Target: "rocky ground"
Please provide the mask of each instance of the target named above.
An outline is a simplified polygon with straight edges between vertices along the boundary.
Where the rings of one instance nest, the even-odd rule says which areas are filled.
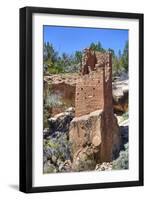
[[[45,105],[45,117],[44,121],[46,122],[43,133],[44,142],[43,147],[43,169],[44,173],[64,172],[68,172],[73,171],[72,166],[72,160],[73,158],[71,150],[71,144],[69,140],[69,130],[71,121],[75,117],[74,102],[73,103],[76,81],[77,83],[80,74],[74,73],[76,74],[50,75],[44,77],[45,88],[44,93],[44,100],[46,97],[46,93],[48,94],[49,87],[56,95],[50,94],[54,98],[50,98],[53,102],[49,102],[52,108],[54,104],[54,112],[50,110],[49,105]],[[128,112],[127,114],[128,106],[128,90],[129,92],[128,84],[128,80],[118,80],[113,82],[112,86],[113,88],[113,101],[114,111],[116,115],[120,129],[121,141],[120,153],[116,157],[114,154],[114,161],[107,163],[107,162],[96,164],[95,162],[95,170],[99,171],[103,171],[115,169],[127,169],[128,167]],[[59,100],[57,95],[59,95],[63,98],[63,102],[66,102],[67,99],[71,98],[71,102],[67,102],[67,105],[61,108],[58,108],[58,103],[61,107],[61,103]],[[89,165],[91,166],[91,163],[87,163]],[[61,96],[61,92],[64,94]]]
[[[55,115],[55,116],[48,119],[49,128],[44,129],[44,144],[43,161],[44,173],[66,172],[71,172],[72,170],[72,158],[71,145],[69,139],[69,129],[71,120],[74,118],[74,112],[75,114],[74,108],[70,107],[62,113]],[[127,169],[128,167],[128,116],[124,115],[125,116],[117,116],[120,128],[121,138],[121,150],[118,157],[112,162],[107,163],[107,162],[96,164],[95,165],[95,170],[98,171],[103,171],[115,169]]]
[[[97,164],[95,168],[96,171],[111,171],[112,169],[112,162],[102,162],[104,163]]]
[[[66,111],[48,119],[49,128],[45,129],[43,133],[44,135],[44,153],[43,151],[44,162],[43,167],[44,165],[44,173],[59,172],[67,172],[71,171],[71,148],[68,135],[70,123],[71,121],[74,117],[74,108],[68,108]]]
[[[118,114],[121,114],[128,111],[128,97],[129,89],[129,85],[128,78],[127,80],[119,81],[114,81],[112,84],[112,88],[113,88],[112,92],[113,96],[113,102],[114,112]]]

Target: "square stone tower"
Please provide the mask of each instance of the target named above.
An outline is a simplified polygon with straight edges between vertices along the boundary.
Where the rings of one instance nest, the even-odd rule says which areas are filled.
[[[84,74],[82,74],[80,80],[76,83],[75,106],[75,117],[71,123],[70,132],[70,139],[73,145],[73,153],[76,159],[77,152],[81,152],[86,151],[87,148],[91,148],[94,158],[95,156],[95,150],[97,149],[96,155],[100,162],[108,162],[112,161],[112,157],[115,145],[115,143],[119,145],[119,130],[116,119],[113,113],[112,96],[112,61],[111,54],[107,53],[95,52],[94,56],[96,61],[95,66],[89,70],[90,66],[90,62],[84,62]],[[100,113],[98,112],[102,113],[96,116],[96,113]],[[87,71],[90,73],[85,73]],[[90,61],[93,59],[89,59]],[[96,120],[100,120],[99,122]]]
[[[103,109],[101,110],[110,111],[112,110],[112,62],[111,55],[112,54],[108,53],[95,52],[96,57],[95,70],[96,71],[92,71],[88,74],[82,75],[80,79],[77,83],[76,85],[75,106],[75,113],[76,117],[77,117],[88,114],[96,110]]]

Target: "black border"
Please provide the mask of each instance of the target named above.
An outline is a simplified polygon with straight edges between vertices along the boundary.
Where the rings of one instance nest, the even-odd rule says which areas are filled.
[[[29,193],[40,192],[46,192],[76,190],[92,189],[105,188],[128,187],[133,186],[143,186],[144,182],[144,158],[143,148],[144,144],[143,135],[143,128],[144,122],[143,109],[143,67],[144,51],[143,46],[144,36],[143,32],[144,26],[144,14],[134,13],[108,12],[104,11],[79,10],[67,9],[52,8],[32,7],[25,7],[20,9],[20,46],[20,85],[19,89],[20,93],[20,130],[20,160],[19,164],[20,168],[19,175],[19,190],[23,192]],[[32,65],[32,15],[35,13],[60,14],[67,15],[90,16],[101,17],[114,18],[118,18],[135,19],[139,20],[139,120],[139,180],[134,181],[120,182],[98,183],[88,184],[55,186],[39,187],[33,187],[32,184],[32,121]]]

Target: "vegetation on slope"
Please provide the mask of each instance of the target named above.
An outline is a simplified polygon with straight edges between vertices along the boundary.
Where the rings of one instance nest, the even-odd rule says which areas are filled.
[[[59,51],[58,53],[53,46],[53,45],[48,42],[44,44],[43,58],[44,74],[48,73],[52,74],[65,73],[70,73],[79,72],[80,67],[82,59],[82,51],[75,51],[75,53],[71,55],[69,55],[66,53],[62,53],[62,55],[59,55]],[[126,41],[123,51],[122,53],[119,49],[119,51],[118,54],[115,53],[113,49],[108,48],[108,49],[103,48],[101,42],[93,43],[90,44],[90,48],[94,50],[95,51],[104,52],[108,52],[108,51],[112,53],[112,62],[113,72],[113,76],[118,76],[123,72],[128,72],[128,41]]]

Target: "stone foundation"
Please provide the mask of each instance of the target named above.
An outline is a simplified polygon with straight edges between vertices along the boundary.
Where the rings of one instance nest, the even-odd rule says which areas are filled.
[[[113,153],[118,151],[119,152],[120,137],[119,128],[115,117],[112,113],[111,120],[111,128],[109,125],[109,130],[107,131],[106,127],[108,122],[106,117],[104,111],[100,110],[98,110],[86,115],[80,117],[76,117],[71,121],[69,135],[70,141],[72,145],[73,161],[73,170],[76,171],[82,171],[87,170],[86,168],[90,169],[94,169],[97,163],[105,162],[109,162],[112,161]]]

